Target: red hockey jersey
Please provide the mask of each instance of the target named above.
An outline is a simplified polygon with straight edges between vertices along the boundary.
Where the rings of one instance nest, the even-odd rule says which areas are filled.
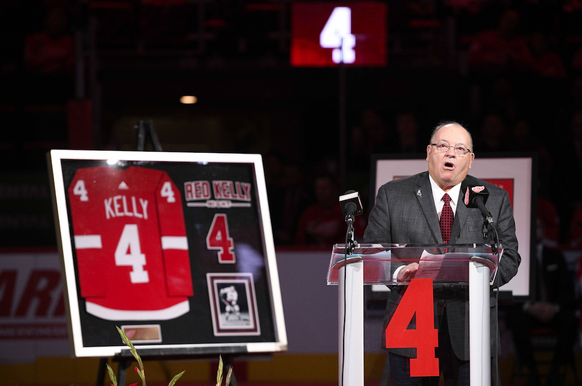
[[[136,167],[120,170],[105,166],[78,169],[68,190],[71,209],[81,295],[85,299],[88,313],[107,320],[169,320],[189,312],[188,297],[193,295],[188,246],[180,193],[165,171]]]

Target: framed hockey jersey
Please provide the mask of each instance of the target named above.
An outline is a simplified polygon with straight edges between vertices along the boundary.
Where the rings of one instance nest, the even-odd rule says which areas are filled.
[[[121,327],[139,350],[147,350],[153,354],[207,354],[285,351],[287,343],[261,156],[234,154],[139,152],[54,150],[48,154],[58,239],[66,288],[65,294],[68,307],[70,341],[74,356],[112,356],[125,348],[114,326]]]

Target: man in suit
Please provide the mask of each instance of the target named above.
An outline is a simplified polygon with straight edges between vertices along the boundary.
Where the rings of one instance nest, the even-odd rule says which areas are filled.
[[[428,171],[405,178],[388,182],[379,189],[364,236],[365,243],[444,244],[483,244],[493,241],[483,239],[483,216],[479,209],[466,207],[462,200],[461,184],[467,177],[487,188],[490,194],[486,205],[493,218],[504,252],[497,271],[496,284],[502,285],[508,282],[517,272],[520,260],[513,216],[508,194],[502,189],[467,175],[474,158],[472,137],[466,129],[456,122],[449,122],[437,126],[433,132],[427,151]],[[444,286],[440,288],[435,288],[435,325],[439,331],[439,345],[436,351],[440,368],[447,385],[469,385],[469,347],[466,332],[468,328],[468,297],[466,291],[460,290],[458,286]],[[416,348],[389,349],[388,360],[393,385],[438,385],[438,377],[418,378],[409,376],[410,358],[416,356]],[[385,324],[388,324],[407,286],[394,286],[389,293]],[[403,262],[393,273],[393,278],[400,282],[413,279],[419,264]],[[496,329],[496,300],[491,296],[491,326],[492,356],[498,351],[498,333]],[[446,218],[452,219],[452,226],[447,224]]]

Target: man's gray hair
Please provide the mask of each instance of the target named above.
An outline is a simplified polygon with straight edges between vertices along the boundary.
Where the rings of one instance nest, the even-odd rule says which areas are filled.
[[[474,151],[473,146],[473,141],[471,133],[460,123],[455,121],[442,121],[435,127],[431,134],[430,141],[430,143],[433,143],[433,139],[438,131],[445,126],[450,125],[456,125],[461,127],[466,130],[469,136],[470,140],[470,149],[468,149],[472,152]]]

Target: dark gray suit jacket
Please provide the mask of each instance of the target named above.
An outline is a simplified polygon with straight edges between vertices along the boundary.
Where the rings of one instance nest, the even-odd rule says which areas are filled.
[[[388,182],[379,189],[374,206],[370,214],[364,237],[364,243],[443,244],[439,222],[435,206],[428,171],[409,177]],[[485,185],[490,193],[486,206],[492,216],[504,251],[499,265],[495,284],[504,285],[516,274],[521,259],[518,253],[518,244],[515,232],[515,224],[508,194],[505,190],[483,181],[477,180],[479,185]],[[466,296],[453,288],[439,301],[435,293],[435,322],[437,327],[446,311],[452,347],[458,358],[462,360],[469,360],[469,347],[464,332],[469,330],[468,301]],[[461,191],[456,210],[450,244],[485,244],[482,231],[483,217],[479,209],[466,207],[462,202]],[[403,294],[405,286],[398,286],[393,288],[388,297],[385,327],[389,321]],[[491,295],[491,331],[492,355],[498,351],[498,343],[496,304],[495,298]],[[391,349],[388,351],[409,357],[414,357],[417,349]]]

